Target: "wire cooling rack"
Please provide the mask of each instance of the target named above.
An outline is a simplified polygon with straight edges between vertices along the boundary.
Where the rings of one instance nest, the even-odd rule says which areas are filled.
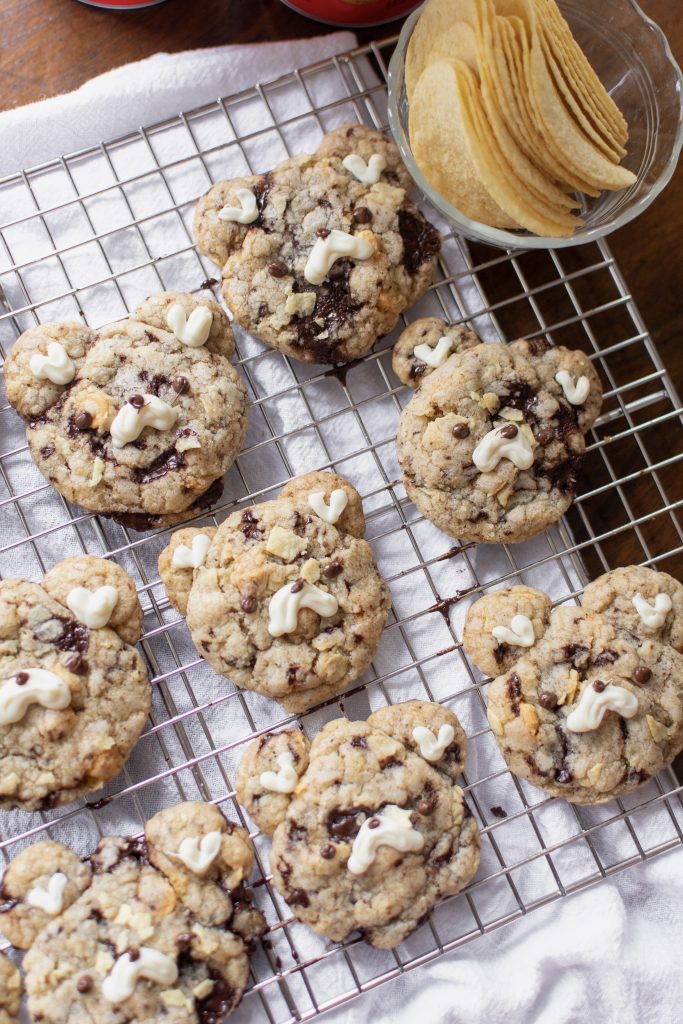
[[[683,573],[683,534],[679,520],[683,447],[680,404],[605,242],[548,253],[503,252],[468,243],[446,232],[443,254],[435,286],[408,316],[436,313],[470,323],[486,339],[541,335],[588,351],[601,372],[606,391],[603,413],[590,436],[582,491],[567,520],[525,545],[494,547],[457,546],[418,515],[403,491],[394,446],[397,417],[409,396],[391,372],[389,337],[361,362],[346,368],[311,367],[293,362],[237,331],[239,362],[254,402],[247,444],[227,478],[222,498],[207,521],[219,522],[237,506],[271,497],[291,475],[316,467],[331,467],[356,482],[363,493],[370,541],[393,596],[392,613],[371,672],[343,696],[300,718],[308,736],[340,712],[358,718],[384,703],[422,696],[450,704],[471,738],[464,785],[482,831],[482,866],[466,892],[444,902],[409,940],[392,952],[371,950],[358,940],[328,944],[295,921],[269,883],[268,841],[252,830],[258,859],[254,891],[269,923],[268,937],[252,958],[252,982],[236,1018],[277,1022],[306,1020],[550,902],[683,843],[681,787],[671,769],[629,796],[599,808],[571,807],[514,778],[502,763],[486,723],[482,681],[460,650],[461,622],[467,602],[490,588],[519,581],[550,586],[557,601],[575,601],[587,579],[615,565],[635,562]],[[323,131],[347,119],[386,127],[385,71],[393,40],[389,39],[0,181],[0,342],[6,350],[23,329],[49,319],[83,319],[93,327],[125,316],[149,291],[216,287],[212,269],[194,250],[190,227],[195,198],[220,177],[265,170],[292,151],[315,147]],[[144,651],[154,686],[151,720],[122,774],[96,799],[50,812],[0,814],[0,849],[7,860],[30,842],[51,835],[85,854],[108,831],[137,833],[150,814],[181,799],[213,799],[233,820],[245,820],[232,787],[244,746],[253,736],[291,721],[275,704],[217,678],[197,655],[159,580],[155,560],[168,539],[164,533],[141,535],[69,505],[46,484],[28,457],[22,426],[5,401],[0,410],[0,574],[37,579],[63,556],[85,551],[116,558],[135,578],[145,611]]]

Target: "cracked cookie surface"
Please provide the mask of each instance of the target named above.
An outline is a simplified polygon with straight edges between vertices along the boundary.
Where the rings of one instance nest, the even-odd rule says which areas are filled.
[[[487,692],[489,722],[502,754],[513,772],[549,793],[576,803],[601,803],[634,789],[673,761],[683,747],[683,657],[673,646],[672,637],[680,638],[683,621],[683,586],[667,574],[633,566],[605,574],[587,586],[582,607],[560,607],[542,618],[549,605],[546,595],[527,587],[496,591],[474,603],[468,614],[463,643],[471,659],[486,673],[496,661],[491,631],[495,623],[507,630],[522,606],[533,626],[534,639],[523,646],[506,646],[501,659],[505,670],[494,679]],[[639,593],[653,606],[657,595],[666,595],[659,626],[646,625],[632,603]],[[529,592],[520,604],[519,590]]]
[[[131,644],[139,640],[142,613],[132,580],[117,564],[92,556],[78,556],[57,564],[40,584],[19,580],[0,581],[0,807],[32,809],[62,805],[99,788],[120,771],[143,728],[150,706],[150,682],[142,659]],[[94,607],[99,611],[100,620],[89,619]]]
[[[508,345],[489,343],[473,346],[470,334],[454,336],[452,352],[441,365],[416,378],[412,354],[418,344],[427,344],[433,352],[439,331],[446,337],[453,336],[453,329],[432,319],[411,324],[397,344],[395,367],[404,381],[419,386],[401,415],[397,435],[397,449],[407,493],[418,509],[441,529],[460,540],[486,542],[518,542],[533,536],[558,520],[574,499],[585,446],[584,436],[600,410],[602,392],[598,375],[583,352],[550,347],[541,339],[516,341]],[[555,375],[567,373],[569,393],[582,404],[571,404]]]
[[[238,1005],[249,977],[249,947],[266,930],[262,915],[252,904],[244,883],[253,866],[253,848],[245,830],[225,820],[215,807],[193,801],[161,812],[147,823],[144,839],[104,838],[87,864],[89,883],[83,892],[37,934],[24,960],[25,984],[31,1018],[54,1024],[119,1024],[123,1021],[152,1022],[163,1020],[173,1024],[217,1024]],[[183,842],[198,843],[208,835],[212,838],[211,859],[198,873],[186,868],[179,855]]]
[[[222,268],[224,298],[237,323],[273,347],[302,360],[326,363],[350,361],[368,352],[378,338],[392,329],[401,313],[419,298],[430,285],[441,242],[440,236],[408,198],[411,181],[394,144],[384,134],[363,125],[345,125],[327,134],[315,154],[293,157],[266,174],[218,182],[197,204],[194,233],[200,250]],[[365,244],[365,256],[340,256],[319,280],[307,271],[313,248],[339,231]],[[379,159],[383,169],[362,182],[343,162],[356,156],[369,168],[374,157]],[[252,219],[243,223],[220,218],[226,209],[238,217],[240,199],[253,204]]]
[[[21,994],[21,988],[19,972],[10,959],[4,954],[0,952],[0,1024],[18,1024]]]
[[[205,556],[199,567],[186,569],[187,579],[183,587],[171,570],[173,541],[158,563],[163,581],[170,581],[169,597],[186,601],[187,623],[195,646],[215,670],[240,686],[276,699],[289,711],[300,711],[343,690],[366,670],[376,650],[389,608],[389,593],[377,570],[369,543],[349,531],[362,532],[364,525],[359,495],[348,482],[332,473],[311,473],[288,482],[278,498],[232,514],[213,534]]]
[[[372,946],[391,949],[410,935],[440,898],[459,892],[476,872],[479,860],[479,831],[455,780],[462,770],[467,742],[455,714],[442,706],[415,700],[376,711],[364,723],[338,719],[326,724],[310,745],[307,764],[276,815],[268,793],[246,788],[247,776],[257,774],[272,763],[273,748],[283,733],[253,741],[245,756],[247,768],[238,775],[238,798],[244,799],[257,825],[274,835],[270,859],[274,882],[297,918],[321,934],[340,942],[357,929]],[[403,845],[388,834],[366,852],[360,871],[354,861],[363,858],[359,847],[390,814],[398,818],[400,835],[409,835],[409,842]],[[413,734],[414,729],[428,730],[433,739],[440,737],[443,745],[427,760]]]
[[[91,511],[116,517],[125,524],[142,530],[179,521],[188,510],[210,500],[214,486],[233,462],[243,442],[247,425],[247,398],[245,386],[230,361],[234,348],[232,331],[224,311],[214,301],[180,293],[162,293],[146,299],[129,319],[94,331],[72,323],[45,324],[25,332],[14,345],[5,365],[8,399],[28,422],[27,435],[30,451],[39,469],[63,496]],[[50,373],[59,383],[35,374]],[[192,317],[203,318],[203,331]],[[174,315],[177,333],[169,324]],[[55,365],[48,364],[51,351]]]

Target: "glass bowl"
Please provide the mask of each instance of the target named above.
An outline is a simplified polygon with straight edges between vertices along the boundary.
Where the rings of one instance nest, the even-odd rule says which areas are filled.
[[[661,29],[650,20],[633,0],[602,0],[598,3],[586,4],[585,0],[559,0],[558,4],[575,37],[606,88],[621,110],[629,125],[628,153],[623,162],[638,178],[630,188],[617,192],[604,192],[595,199],[581,195],[584,223],[571,237],[543,237],[524,231],[498,229],[470,219],[435,191],[426,180],[413,158],[408,133],[408,104],[404,80],[405,57],[408,44],[421,10],[415,11],[406,21],[390,63],[388,79],[390,128],[410,173],[426,198],[465,236],[504,248],[522,247],[528,249],[560,248],[588,243],[606,235],[632,220],[649,206],[670,180],[676,166],[683,142],[683,77]]]

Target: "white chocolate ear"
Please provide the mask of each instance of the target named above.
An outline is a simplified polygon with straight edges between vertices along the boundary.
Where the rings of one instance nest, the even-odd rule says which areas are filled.
[[[82,586],[73,588],[66,597],[66,603],[77,619],[93,630],[102,628],[108,624],[119,598],[118,590],[112,585],[103,585],[92,591]]]
[[[225,205],[218,213],[218,218],[224,221],[246,224],[252,223],[258,218],[259,212],[255,196],[252,190],[244,188],[239,188],[236,193],[239,206],[233,206]]]
[[[76,365],[67,353],[63,345],[56,341],[51,341],[48,345],[48,352],[47,356],[37,353],[31,356],[29,363],[32,374],[38,379],[47,379],[58,385],[65,385],[71,382],[76,374]]]
[[[212,831],[202,836],[189,836],[183,839],[175,856],[190,870],[201,876],[207,872],[220,852],[222,840],[222,835],[220,831]]]
[[[298,775],[294,766],[294,755],[289,751],[284,751],[277,756],[277,762],[279,766],[279,772],[267,771],[261,773],[259,780],[264,789],[283,794],[292,793],[298,781]]]
[[[510,460],[517,468],[525,470],[533,466],[534,456],[530,443],[524,432],[511,423],[491,430],[479,441],[472,454],[472,460],[477,469],[483,472],[490,472],[494,470],[502,458]]]
[[[47,709],[63,710],[71,704],[71,692],[67,683],[59,676],[47,670],[35,669],[18,670],[13,677],[0,683],[0,725],[14,724],[22,720],[31,704],[38,704]]]
[[[332,525],[336,524],[342,514],[348,505],[348,496],[346,492],[343,488],[337,488],[330,494],[329,505],[325,500],[324,491],[320,490],[311,492],[308,499],[310,506],[317,516],[325,522]]]
[[[361,183],[369,185],[376,184],[380,179],[382,171],[386,168],[386,159],[380,154],[372,154],[369,158],[367,162],[359,155],[355,154],[348,154],[342,161],[343,166],[347,170]]]
[[[505,643],[512,646],[525,647],[531,647],[535,642],[535,635],[532,621],[528,616],[521,614],[514,615],[510,623],[510,628],[503,626],[496,626],[491,631],[493,637],[501,643]]]
[[[194,536],[190,546],[183,544],[178,545],[175,549],[171,561],[173,567],[181,569],[197,569],[203,565],[207,554],[211,544],[211,537],[206,534],[201,533]]]
[[[213,322],[213,315],[210,309],[204,306],[197,306],[191,313],[188,319],[184,306],[179,303],[175,303],[168,308],[167,315],[167,322],[177,339],[183,344],[191,348],[202,347],[208,339]]]
[[[433,368],[437,368],[443,365],[447,360],[450,355],[453,345],[453,339],[447,336],[442,336],[434,347],[424,343],[418,345],[414,348],[413,353],[416,358],[422,362]]]
[[[313,610],[322,617],[331,617],[338,611],[338,601],[333,595],[303,580],[298,580],[293,583],[287,583],[271,597],[269,605],[269,624],[268,629],[271,636],[278,637],[294,631],[297,627],[299,610],[306,608]]]
[[[587,376],[583,375],[579,376],[575,381],[567,370],[560,370],[555,375],[555,380],[561,387],[566,399],[571,405],[578,406],[583,405],[586,401],[590,392],[590,383]]]
[[[613,711],[625,718],[632,718],[637,712],[639,708],[639,702],[637,696],[631,691],[622,686],[615,686],[610,683],[606,684],[598,680],[585,686],[577,705],[567,717],[565,724],[570,731],[577,733],[583,733],[595,730],[599,727],[607,711]],[[599,687],[595,684],[601,683]]]
[[[444,723],[440,728],[437,736],[431,729],[424,726],[418,726],[413,729],[412,735],[418,746],[421,756],[430,763],[436,763],[442,758],[446,749],[453,741],[455,737],[455,731],[452,725]]]
[[[178,410],[153,394],[144,394],[126,402],[117,413],[110,427],[110,433],[114,449],[119,449],[138,438],[145,427],[149,426],[158,430],[166,430],[173,426],[178,416]],[[142,400],[139,405],[136,399]]]
[[[36,886],[29,891],[25,898],[25,902],[31,906],[42,910],[50,916],[54,916],[62,912],[64,892],[68,882],[67,876],[59,870],[51,876],[46,887]]]
[[[659,593],[651,604],[639,591],[632,599],[632,603],[636,610],[642,622],[648,627],[657,629],[663,626],[667,615],[673,605],[671,597],[665,593]]]

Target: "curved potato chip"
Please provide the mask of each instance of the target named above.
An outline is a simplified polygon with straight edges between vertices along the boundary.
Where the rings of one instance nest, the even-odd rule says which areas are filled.
[[[412,33],[407,49],[405,63],[405,83],[408,100],[412,102],[413,91],[422,73],[430,62],[442,59],[460,58],[474,70],[478,70],[478,57],[475,33],[475,28],[478,15],[478,0],[430,0],[425,5]]]

